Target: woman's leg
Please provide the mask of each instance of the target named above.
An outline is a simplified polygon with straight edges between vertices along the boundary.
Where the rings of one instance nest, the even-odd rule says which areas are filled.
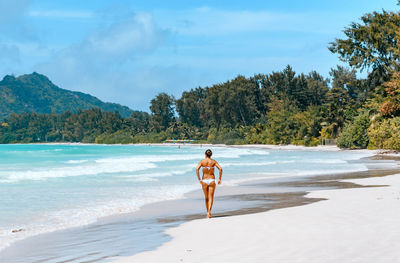
[[[216,185],[215,182],[212,182],[208,187],[208,198],[209,200],[207,209],[208,213],[208,217],[211,218],[211,211],[213,203],[214,194]]]
[[[204,193],[205,199],[205,203],[207,211],[207,215],[209,212],[208,208],[209,198],[209,194],[208,185],[206,183],[202,182],[202,188]]]

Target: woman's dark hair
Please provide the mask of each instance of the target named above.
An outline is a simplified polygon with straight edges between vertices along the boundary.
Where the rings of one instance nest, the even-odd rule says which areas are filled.
[[[205,154],[207,157],[211,157],[212,155],[212,151],[209,149],[208,148],[205,152]]]

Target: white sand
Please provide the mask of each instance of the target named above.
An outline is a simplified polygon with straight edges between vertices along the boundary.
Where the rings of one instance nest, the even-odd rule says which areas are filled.
[[[174,238],[160,247],[156,250],[142,253],[130,257],[117,259],[117,263],[136,262],[269,262],[273,263],[282,262],[288,263],[299,262],[309,263],[316,262],[333,262],[337,263],[356,262],[365,263],[400,262],[400,174],[385,177],[351,180],[347,180],[365,185],[390,185],[385,187],[314,191],[308,197],[329,199],[304,206],[274,210],[257,214],[198,220],[188,222],[178,227],[167,230],[168,234]]]
[[[250,144],[246,145],[233,145],[230,147],[250,148],[272,149],[281,150],[300,150],[321,151],[340,151],[341,149],[335,145],[323,145],[313,146],[293,145],[292,144],[286,145],[280,145],[260,144]]]

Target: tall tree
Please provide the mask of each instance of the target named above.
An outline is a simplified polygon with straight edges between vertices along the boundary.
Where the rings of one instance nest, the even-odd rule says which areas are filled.
[[[326,101],[326,95],[329,89],[328,86],[328,80],[326,79],[321,75],[315,71],[311,71],[307,76],[307,106],[315,106],[324,104]]]
[[[202,127],[204,122],[203,123],[202,115],[204,115],[204,100],[206,96],[207,90],[200,87],[198,88],[183,92],[181,98],[176,101],[176,109],[178,113],[180,118],[183,122],[196,127]]]
[[[131,115],[131,117],[126,119],[125,120],[125,125],[130,129],[132,134],[142,133],[143,134],[147,132],[148,132],[150,123],[150,115],[146,112],[134,111]]]
[[[346,87],[346,78],[343,77],[343,71],[335,69],[331,69],[330,75],[333,77],[333,81],[332,88],[328,91],[327,96],[325,119],[326,122],[324,126],[327,134],[333,138],[336,138],[342,130],[342,129],[345,124],[348,117],[347,111],[349,110],[352,100]]]
[[[239,76],[230,81],[220,84],[214,85],[208,89],[207,96],[205,100],[205,113],[209,115],[211,120],[210,124],[216,125],[219,129],[220,125],[228,127],[234,127],[238,125],[244,125],[244,126],[253,124],[255,120],[261,116],[261,112],[262,104],[260,98],[260,89],[258,83],[252,79],[248,79],[243,76]]]
[[[350,66],[360,70],[372,68],[373,76],[376,81],[375,86],[387,80],[394,71],[399,70],[400,46],[400,17],[399,13],[383,11],[378,12],[369,13],[361,17],[361,23],[353,23],[343,31],[347,38],[343,39],[336,39],[334,42],[330,43],[329,50],[334,53],[337,53],[342,61],[348,62]]]
[[[155,98],[151,100],[150,109],[152,114],[151,117],[151,123],[153,127],[156,131],[166,130],[174,120],[174,105],[175,101],[174,97],[169,95],[165,93],[159,93]]]
[[[348,91],[348,96],[355,101],[357,100],[358,96],[362,96],[364,94],[359,94],[363,92],[360,88],[360,84],[358,80],[357,81],[356,73],[355,69],[351,69],[340,66],[337,66],[337,68],[332,68],[329,74],[332,78],[332,87],[335,88],[344,89]]]

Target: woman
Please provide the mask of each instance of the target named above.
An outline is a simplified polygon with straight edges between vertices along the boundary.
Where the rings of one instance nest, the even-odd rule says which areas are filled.
[[[211,159],[212,153],[211,149],[207,149],[205,153],[205,159],[201,160],[198,165],[196,169],[196,174],[201,185],[205,196],[205,201],[207,212],[208,219],[211,218],[211,212],[216,184],[215,181],[214,169],[216,166],[219,170],[219,177],[218,184],[221,184],[222,173],[222,169],[216,160]],[[203,177],[204,178],[200,179],[199,171],[202,166],[203,168]]]

